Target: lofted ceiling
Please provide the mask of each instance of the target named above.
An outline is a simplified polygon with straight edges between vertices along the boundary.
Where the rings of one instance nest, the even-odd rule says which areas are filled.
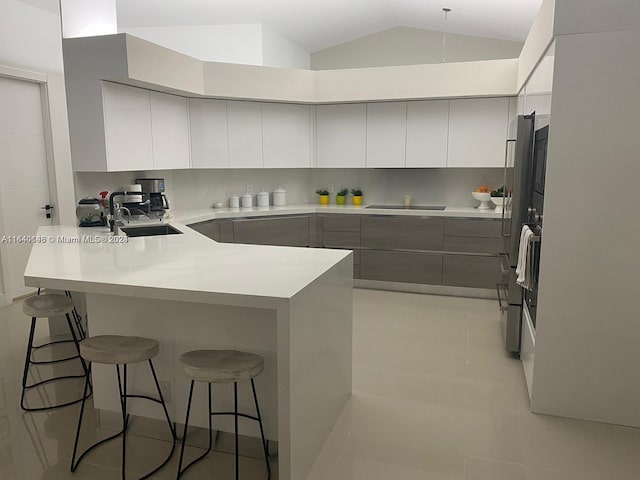
[[[443,6],[452,9],[447,21],[447,32],[515,41],[524,41],[542,0],[116,0],[119,27],[144,27],[190,25],[213,25],[263,23],[309,52],[316,51],[397,26],[413,27],[439,31],[443,28]],[[58,0],[19,0],[48,10],[57,10]]]

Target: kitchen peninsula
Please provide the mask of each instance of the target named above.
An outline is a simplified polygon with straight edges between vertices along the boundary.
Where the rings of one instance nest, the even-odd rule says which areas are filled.
[[[183,422],[189,383],[180,373],[176,359],[185,351],[202,348],[232,348],[257,353],[265,356],[265,372],[255,379],[268,440],[278,441],[278,467],[280,480],[305,478],[351,392],[352,346],[352,284],[353,254],[348,251],[216,243],[179,222],[171,224],[183,234],[131,238],[111,237],[106,228],[88,229],[65,226],[41,227],[37,236],[43,241],[34,244],[25,273],[25,283],[29,286],[83,293],[86,298],[89,335],[114,334],[147,336],[160,341],[160,352],[156,362],[159,380],[170,383],[169,406],[173,421]],[[106,366],[96,364],[93,369],[95,409],[118,412],[120,407],[112,371]],[[141,394],[151,393],[152,387],[146,371],[131,368],[131,389]],[[214,404],[222,410],[230,406],[232,394],[214,387]],[[251,393],[239,385],[240,409],[253,413]],[[161,419],[161,411],[137,410],[134,402],[131,414]],[[196,408],[191,425],[207,426],[206,414]],[[250,424],[240,424],[240,434],[258,437],[260,433]],[[222,423],[216,419],[216,429],[232,432],[232,422]]]

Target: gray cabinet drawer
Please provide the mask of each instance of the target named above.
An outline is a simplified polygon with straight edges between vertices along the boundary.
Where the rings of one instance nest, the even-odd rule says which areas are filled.
[[[492,238],[502,238],[501,231],[501,220],[487,219],[445,219],[444,232],[445,236],[485,237]]]
[[[369,216],[361,218],[361,245],[365,247],[384,250],[402,249],[415,250],[443,250],[443,237],[444,223],[441,218],[401,217]]]
[[[240,243],[267,245],[296,246],[303,247],[309,246],[309,220],[308,216],[303,216],[299,217],[275,218],[245,219],[241,219],[233,220],[233,227],[234,243]]]
[[[325,231],[323,231],[323,241],[322,243],[324,247],[360,248],[360,232]]]
[[[212,221],[207,221],[189,225],[189,227],[198,232],[218,242],[220,238],[220,226],[218,222]]]
[[[454,286],[495,289],[497,283],[502,283],[502,275],[498,257],[475,256],[469,255],[444,255],[443,262],[443,284]]]
[[[361,250],[360,273],[360,279],[426,284],[442,284],[442,255],[405,252],[394,252],[370,250]]]
[[[360,215],[343,215],[337,214],[335,215],[323,215],[323,231],[329,231],[360,232]]]
[[[500,238],[468,237],[456,237],[444,236],[444,250],[450,252],[490,253],[491,254],[496,254],[504,251],[504,240]]]

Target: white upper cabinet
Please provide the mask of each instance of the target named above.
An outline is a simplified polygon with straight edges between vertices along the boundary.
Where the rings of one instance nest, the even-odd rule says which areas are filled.
[[[190,158],[188,108],[186,98],[152,91],[150,94],[154,169],[185,169],[190,167]]]
[[[317,105],[316,128],[316,166],[320,168],[362,168],[366,166],[367,124],[367,117],[366,104],[341,104],[337,105]]]
[[[368,103],[367,108],[367,130],[366,167],[385,167],[392,168],[405,167],[405,155],[407,124],[407,102],[390,102],[388,103]]]
[[[408,103],[407,116],[406,163],[406,167],[424,167],[439,168],[447,166],[448,133],[449,125],[449,100],[433,100],[431,101],[414,101]]]
[[[189,115],[191,146],[191,168],[227,168],[229,164],[228,135],[227,126],[227,102],[223,100],[197,99],[191,98],[189,102]]]
[[[509,97],[501,98],[467,99],[451,100],[450,111],[448,153],[447,167],[504,167],[505,143],[507,139],[507,134],[509,114]]]
[[[152,140],[152,131],[150,105],[150,94],[148,90],[103,81],[103,103],[107,166],[106,171],[149,170],[154,168]]]
[[[227,108],[228,139],[229,149],[229,168],[259,168],[263,167],[262,146],[262,108],[261,104],[256,102],[234,101],[227,101]]]
[[[305,105],[262,103],[263,164],[265,168],[303,168],[311,166],[311,158],[310,105]]]

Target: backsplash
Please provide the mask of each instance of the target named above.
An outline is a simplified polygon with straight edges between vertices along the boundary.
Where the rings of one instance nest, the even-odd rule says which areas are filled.
[[[167,195],[175,212],[211,207],[215,202],[221,202],[227,207],[230,195],[243,195],[249,184],[254,195],[263,189],[270,192],[280,186],[287,190],[287,203],[291,205],[317,202],[315,190],[333,184],[335,190],[358,187],[363,190],[366,203],[385,204],[401,204],[405,195],[411,196],[413,204],[435,204],[461,207],[477,206],[478,202],[472,198],[471,191],[483,183],[496,189],[503,183],[503,170],[499,168],[468,168],[452,169],[435,169],[203,169],[133,172],[98,173],[94,172],[76,172],[75,177],[76,197],[97,196],[100,190],[113,191],[133,182],[136,178],[151,178],[160,177],[165,179]]]

